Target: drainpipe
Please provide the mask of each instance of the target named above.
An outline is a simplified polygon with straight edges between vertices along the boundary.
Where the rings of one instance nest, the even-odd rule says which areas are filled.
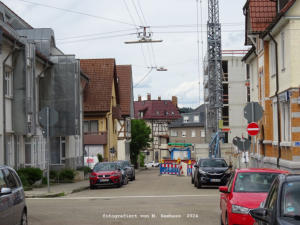
[[[9,53],[4,60],[2,64],[2,83],[3,97],[2,95],[3,107],[3,135],[4,153],[4,164],[7,165],[8,163],[8,155],[6,141],[6,110],[5,95],[4,91],[5,87],[5,68],[6,62],[9,58],[15,52],[17,48],[16,47],[16,42],[14,42],[14,44],[13,48]]]
[[[274,42],[275,46],[275,50],[276,68],[276,91],[275,93],[277,101],[277,110],[278,132],[278,151],[277,164],[277,168],[280,168],[279,162],[281,157],[281,145],[280,147],[281,139],[281,123],[280,112],[279,89],[279,77],[278,60],[278,44],[277,42],[271,34],[270,31],[268,34],[272,41]]]

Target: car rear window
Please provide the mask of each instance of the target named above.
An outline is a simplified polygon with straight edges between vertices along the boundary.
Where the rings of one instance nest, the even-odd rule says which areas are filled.
[[[200,167],[228,167],[226,161],[222,159],[204,159],[200,160]]]
[[[100,164],[96,164],[93,170],[94,172],[105,171],[113,171],[118,169],[118,164],[114,163],[98,163]]]
[[[255,193],[268,192],[270,187],[274,180],[278,175],[278,173],[262,173],[252,172],[249,172],[245,173],[238,173],[236,179],[234,188],[234,192],[251,192]]]

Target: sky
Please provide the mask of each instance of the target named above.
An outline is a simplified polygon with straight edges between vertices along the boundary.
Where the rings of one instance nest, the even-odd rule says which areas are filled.
[[[203,89],[202,85],[203,79],[202,62],[203,57],[206,53],[206,29],[208,6],[207,0],[83,0],[1,0],[10,8],[34,28],[51,28],[55,31],[56,45],[66,54],[75,54],[78,59],[95,58],[116,58],[116,65],[131,64],[133,69],[133,80],[135,101],[140,94],[145,100],[147,93],[151,93],[152,99],[157,99],[159,95],[165,100],[170,100],[172,96],[178,96],[179,107],[196,107],[203,102]],[[222,26],[222,48],[227,50],[236,49],[247,49],[244,45],[244,18],[242,8],[247,0],[220,0],[220,22]],[[159,43],[137,44],[124,44],[125,41],[138,41],[137,34],[139,26],[151,26],[146,31],[152,31],[152,40],[163,40]],[[157,71],[155,67],[164,67],[168,71]],[[199,78],[201,85],[199,90]],[[197,20],[199,25],[197,29]]]

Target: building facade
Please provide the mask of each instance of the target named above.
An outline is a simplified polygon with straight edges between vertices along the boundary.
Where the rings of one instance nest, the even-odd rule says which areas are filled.
[[[246,53],[242,50],[227,50],[229,51],[224,50],[222,56],[223,82],[223,107],[222,111],[223,129],[225,133],[225,143],[232,144],[233,137],[239,136],[239,137],[248,135],[246,134],[247,121],[244,118],[243,114],[243,110],[247,103],[249,94],[247,86],[247,80],[246,67],[242,61],[242,56]],[[205,67],[204,88],[204,100],[207,108],[209,106],[209,98],[208,79],[208,75],[207,67]],[[209,142],[212,134],[208,133],[208,129],[206,129],[206,141]],[[209,127],[209,121],[206,121],[206,128]]]
[[[265,1],[258,3],[257,1],[249,0],[244,7],[244,12],[246,19],[246,40],[245,44],[252,47],[244,59],[249,69],[251,89],[251,99],[256,100],[261,104],[264,109],[264,116],[260,122],[261,132],[257,139],[254,152],[252,152],[252,161],[254,165],[261,166],[276,167],[294,171],[300,171],[300,131],[299,126],[300,122],[299,91],[300,81],[299,74],[299,64],[297,60],[299,53],[299,32],[300,24],[298,18],[300,15],[300,2],[292,0]],[[260,9],[256,8],[260,5]]]
[[[130,153],[131,131],[131,120],[134,116],[133,95],[132,73],[132,69],[131,65],[117,65],[117,71],[118,83],[120,98],[121,117],[118,121],[117,127],[118,137],[118,151],[117,156],[118,160],[130,160]]]
[[[173,96],[172,101],[168,100],[162,100],[159,96],[157,100],[151,100],[151,94],[147,94],[147,100],[142,100],[141,96],[138,97],[138,101],[134,101],[134,107],[135,119],[143,119],[151,129],[151,138],[153,139],[151,145],[148,149],[145,149],[146,155],[145,161],[155,161],[157,162],[162,159],[170,157],[170,154],[168,150],[169,136],[169,124],[174,121],[180,118],[180,114],[178,110],[177,103],[177,97]]]
[[[49,162],[52,168],[60,168],[67,167],[75,169],[83,164],[82,137],[81,133],[82,117],[81,113],[82,99],[80,82],[86,82],[88,78],[81,76],[79,64],[74,55],[66,55],[56,47],[53,29],[46,28],[34,28],[27,23],[1,2],[0,7],[1,53],[0,57],[2,68],[0,72],[0,112],[0,164],[5,164],[15,168],[26,167],[38,167],[44,170]],[[45,128],[39,119],[39,112],[47,107],[57,112],[57,122],[50,125],[50,150],[46,149],[46,139],[43,135]]]
[[[85,156],[97,156],[97,154],[101,154],[105,161],[113,161],[117,159],[118,147],[118,122],[121,118],[120,100],[118,86],[118,80],[115,59],[80,59],[81,70],[88,76],[90,80],[84,91],[84,127],[83,125],[84,133],[84,146]]]

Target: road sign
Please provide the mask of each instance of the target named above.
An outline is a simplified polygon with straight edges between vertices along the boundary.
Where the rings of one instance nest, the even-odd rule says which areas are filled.
[[[251,143],[248,139],[244,138],[237,141],[237,147],[240,149],[238,150],[245,151],[246,151],[250,149]]]
[[[259,103],[257,102],[251,102],[247,104],[244,109],[244,116],[248,121],[248,123],[257,122],[262,118],[263,114],[263,109]]]
[[[248,123],[247,130],[248,134],[251,136],[255,136],[259,133],[260,129],[257,123],[250,123],[249,125]]]
[[[39,113],[39,122],[42,127],[46,128],[47,124],[47,109],[48,107],[44,107]],[[49,126],[52,126],[56,124],[58,120],[58,112],[55,110],[49,107],[49,122]]]

